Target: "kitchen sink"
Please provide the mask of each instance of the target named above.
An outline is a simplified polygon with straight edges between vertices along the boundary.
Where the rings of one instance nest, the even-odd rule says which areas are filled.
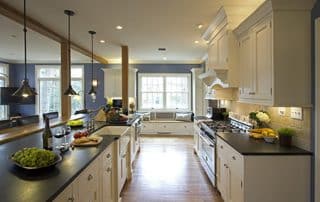
[[[107,135],[118,135],[120,136],[126,133],[130,128],[131,127],[125,126],[107,126],[105,127],[101,129],[100,129],[92,134],[93,135],[98,135],[102,136]]]

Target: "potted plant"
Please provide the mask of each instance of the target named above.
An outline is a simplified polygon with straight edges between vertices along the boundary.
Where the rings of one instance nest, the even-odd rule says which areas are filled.
[[[290,147],[292,143],[292,137],[295,133],[295,130],[291,128],[287,128],[286,127],[278,129],[279,138],[279,142],[281,146],[285,146]]]

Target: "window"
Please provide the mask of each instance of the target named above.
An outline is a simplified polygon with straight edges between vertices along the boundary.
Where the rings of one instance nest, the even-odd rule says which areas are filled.
[[[161,110],[177,110],[175,109],[184,110],[191,110],[191,78],[190,74],[148,74],[140,73],[138,79],[139,85],[139,101],[138,105],[140,110],[148,110],[152,109]]]
[[[49,65],[47,66],[38,66],[36,67],[37,85],[38,97],[37,101],[38,105],[38,110],[40,115],[44,113],[57,111],[57,112],[61,113],[61,98],[60,87],[61,83],[60,76],[60,66],[57,66]]]
[[[0,87],[6,87],[8,86],[8,82],[9,72],[8,65],[3,63],[0,63]],[[8,119],[8,106],[6,105],[0,105],[0,120],[4,120]]]
[[[71,114],[74,114],[75,111],[79,110],[84,108],[84,98],[85,94],[84,89],[83,83],[84,85],[83,78],[83,74],[84,76],[83,70],[83,66],[72,66],[71,73],[71,83],[74,90],[78,93],[79,93],[79,96],[72,96],[71,101]]]
[[[61,75],[60,66],[52,65],[40,65],[36,67],[36,75],[37,85],[36,83],[38,94],[37,105],[38,113],[40,114],[57,111],[61,115]],[[72,66],[71,73],[71,83],[75,91],[83,94],[83,66]],[[75,111],[83,108],[83,95],[80,96],[73,96],[71,99],[71,113],[73,114]]]

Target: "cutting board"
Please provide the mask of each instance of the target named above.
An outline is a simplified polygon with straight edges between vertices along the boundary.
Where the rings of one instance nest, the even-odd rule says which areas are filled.
[[[102,137],[98,136],[93,136],[98,139],[96,140],[98,141],[92,141],[81,143],[76,143],[74,140],[72,143],[73,146],[82,147],[96,146],[100,144],[103,139]]]

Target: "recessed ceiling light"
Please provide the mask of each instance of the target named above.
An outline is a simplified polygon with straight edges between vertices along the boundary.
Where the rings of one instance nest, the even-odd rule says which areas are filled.
[[[123,29],[123,27],[119,25],[115,27],[117,28],[115,29],[119,30]]]
[[[166,48],[158,48],[158,51],[166,51]]]
[[[202,24],[198,24],[197,27],[199,29],[203,28],[203,25]]]
[[[163,57],[163,60],[167,60],[167,57]]]
[[[195,40],[194,43],[197,44],[200,42],[197,40]]]
[[[105,43],[105,40],[101,40],[98,42],[102,43]]]

